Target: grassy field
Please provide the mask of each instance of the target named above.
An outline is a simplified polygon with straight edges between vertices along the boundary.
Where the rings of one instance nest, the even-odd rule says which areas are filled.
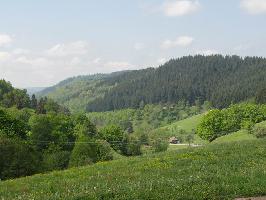
[[[246,141],[209,145],[202,147],[176,151],[171,151],[164,153],[99,163],[95,165],[42,175],[36,175],[35,176],[0,182],[0,200],[13,200],[20,199],[51,200],[60,199],[69,200],[98,199],[189,199],[231,199],[238,197],[260,196],[266,194],[266,149],[265,140],[255,140],[251,141]]]
[[[249,134],[247,130],[241,130],[236,132],[220,137],[213,141],[213,143],[217,143],[232,142],[237,141],[252,140],[256,140],[256,137],[254,135],[250,134]]]
[[[177,136],[179,135],[179,131],[182,130],[186,131],[187,133],[191,133],[194,128],[194,131],[199,124],[204,115],[205,114],[199,114],[201,115],[196,115],[191,117],[174,123],[157,129],[153,131],[152,132],[150,136],[152,137],[150,138],[159,138],[168,139],[173,136]],[[206,144],[207,142],[201,139],[196,135],[195,136],[194,143],[201,144]]]

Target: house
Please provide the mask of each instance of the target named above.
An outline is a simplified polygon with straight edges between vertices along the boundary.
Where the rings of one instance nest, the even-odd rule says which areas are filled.
[[[172,144],[179,144],[180,142],[176,137],[172,137],[169,139],[169,143]]]

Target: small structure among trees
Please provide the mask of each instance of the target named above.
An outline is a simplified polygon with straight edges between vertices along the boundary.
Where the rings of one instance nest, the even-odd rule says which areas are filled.
[[[170,139],[169,137],[169,143],[172,144],[180,144],[180,140],[175,137],[171,137]]]

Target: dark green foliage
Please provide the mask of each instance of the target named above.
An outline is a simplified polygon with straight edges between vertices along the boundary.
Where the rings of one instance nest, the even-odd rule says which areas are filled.
[[[97,161],[105,161],[112,160],[113,158],[112,149],[110,145],[107,141],[103,140],[97,140],[95,141],[97,145],[96,151],[97,157]]]
[[[43,153],[42,166],[43,170],[46,171],[59,170],[66,169],[68,166],[70,157],[70,153],[71,152],[62,150],[62,148],[58,146],[51,144],[47,150]]]
[[[266,119],[266,105],[247,104],[249,103],[245,104],[231,105],[228,109],[218,110],[219,109],[212,110],[206,114],[197,129],[197,134],[203,139],[207,140],[212,141],[218,137],[234,132],[242,128],[246,129],[250,131],[253,125],[262,121]]]
[[[139,142],[138,138],[131,136],[125,136],[125,137],[123,141],[125,145],[124,150],[123,148],[124,152],[122,151],[123,154],[127,156],[134,156],[141,155],[141,145],[142,145],[140,141]]]
[[[73,150],[71,154],[69,165],[70,167],[81,166],[92,164],[97,161],[96,146],[95,140],[93,140],[87,136],[85,135],[80,135],[76,142]]]
[[[51,143],[52,143],[59,146],[64,150],[70,150],[73,148],[73,144],[75,139],[74,132],[74,126],[70,117],[62,114],[50,114],[45,115],[41,114],[43,115],[35,115],[30,119],[30,123],[31,129],[30,139],[38,151],[40,150],[42,151],[48,148]]]
[[[255,98],[256,103],[261,104],[266,104],[266,88],[259,90],[256,95]]]
[[[102,80],[103,84],[112,85],[117,85],[106,92],[104,96],[96,99],[88,104],[87,111],[103,111],[127,108],[137,108],[146,104],[151,104],[163,102],[169,102],[174,103],[178,100],[186,100],[191,105],[197,100],[202,102],[206,100],[212,102],[213,106],[219,108],[223,108],[229,106],[232,102],[237,103],[246,100],[255,96],[257,89],[266,84],[266,58],[251,57],[241,58],[237,56],[223,56],[219,55],[209,56],[198,56],[189,56],[177,59],[173,59],[158,68],[151,68],[142,70],[138,70],[126,72],[114,77],[107,77]]]
[[[169,144],[167,141],[161,139],[157,139],[154,143],[154,151],[156,152],[160,152],[167,151]]]
[[[189,146],[192,142],[193,144],[194,138],[194,134],[190,134],[188,135],[187,135],[185,139],[186,139],[186,140],[189,144]]]
[[[7,135],[2,133],[0,133],[0,180],[3,179],[14,178],[22,176],[32,175],[34,173],[38,172],[39,164],[39,157],[37,153],[24,141],[18,138],[9,138],[2,135]]]
[[[26,90],[22,90],[13,88],[12,85],[4,80],[0,80],[0,106],[9,107],[15,106],[19,109],[30,106],[30,99],[28,95]]]
[[[142,145],[149,145],[149,138],[148,134],[143,133],[143,134],[140,135],[139,139]]]

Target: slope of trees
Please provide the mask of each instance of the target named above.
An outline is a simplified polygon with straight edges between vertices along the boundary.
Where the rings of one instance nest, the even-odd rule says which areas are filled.
[[[158,68],[151,68],[143,70],[130,71],[115,77],[108,77],[102,81],[106,84],[115,84],[116,86],[111,89],[103,96],[89,103],[87,107],[87,111],[104,111],[125,108],[137,108],[142,104],[151,104],[163,102],[169,102],[174,103],[181,99],[193,104],[198,99],[202,101],[207,100],[211,102],[216,108],[222,108],[234,103],[243,101],[253,97],[266,83],[266,58],[250,57],[243,58],[236,56],[223,56],[219,55],[209,56],[190,56],[177,59],[173,59]]]
[[[130,136],[119,127],[115,126],[109,126],[103,129],[99,132],[94,124],[88,118],[85,114],[72,114],[66,109],[54,101],[45,97],[37,100],[34,94],[31,98],[22,90],[24,96],[15,96],[19,103],[22,100],[27,99],[27,104],[1,104],[0,109],[0,180],[18,177],[55,170],[65,169],[65,168],[84,165],[113,159],[113,152],[115,151],[126,156],[141,155],[140,147],[141,143],[138,142],[138,138],[134,138]],[[0,91],[5,103],[13,101],[13,96],[6,95],[12,93],[17,94],[20,90],[13,88],[10,83],[1,80]]]

